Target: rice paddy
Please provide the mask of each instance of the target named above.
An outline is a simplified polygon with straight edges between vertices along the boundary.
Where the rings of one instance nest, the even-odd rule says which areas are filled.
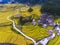
[[[12,25],[8,26],[4,27],[5,26],[1,27],[0,28],[0,43],[11,43],[19,45],[28,45],[32,43],[33,42],[29,40],[24,37],[20,34],[13,32],[11,28],[12,28]],[[54,28],[50,26],[46,28],[39,27],[38,25],[35,26],[30,24],[28,25],[24,25],[22,28],[22,32],[23,32],[27,35],[31,37],[35,40],[37,41],[43,39],[41,38],[48,37],[49,36],[49,32],[48,34],[47,30]],[[27,10],[23,10],[21,11],[20,9],[16,10],[8,11],[4,12],[0,12],[0,25],[2,23],[6,23],[7,22],[12,23],[6,19],[9,15],[13,15],[12,16],[16,14],[19,14],[25,17],[25,16],[29,16],[33,14],[40,16],[41,15],[40,8],[41,10],[41,6],[37,5],[39,6],[33,6],[32,9],[33,7],[33,12],[30,13],[28,12],[27,11],[29,7],[29,6],[24,8]],[[56,36],[53,40],[49,41],[48,45],[60,45],[60,40],[59,42],[60,37],[58,36]],[[18,22],[18,20],[16,18],[15,21],[16,25]],[[60,22],[59,20],[60,20],[59,18],[56,22]],[[13,6],[14,6],[14,5],[13,4]]]

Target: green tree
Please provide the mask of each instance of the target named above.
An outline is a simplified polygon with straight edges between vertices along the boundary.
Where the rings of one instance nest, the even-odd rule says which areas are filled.
[[[34,10],[30,7],[28,10],[28,12],[32,12]]]
[[[46,13],[51,14],[55,17],[59,16],[58,17],[60,16],[60,0],[49,0],[49,1],[42,5],[42,7],[40,11],[43,13]]]

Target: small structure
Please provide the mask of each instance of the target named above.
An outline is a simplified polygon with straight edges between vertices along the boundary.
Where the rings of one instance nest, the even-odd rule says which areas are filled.
[[[49,16],[48,16],[46,20],[47,20],[48,24],[49,25],[54,26],[55,25],[53,17],[51,15]]]
[[[41,23],[41,20],[38,20],[38,24],[40,27]]]
[[[47,27],[47,24],[42,24],[42,27],[45,28]]]
[[[60,36],[60,28],[57,24],[55,27],[56,32],[57,30],[57,35]]]
[[[36,25],[36,22],[34,18],[32,21],[33,26],[34,25]]]
[[[53,30],[48,30],[47,29],[48,33],[53,34]]]
[[[47,31],[51,34],[50,35],[49,37],[46,38],[49,40],[53,39],[55,37],[55,33],[51,30]]]
[[[17,14],[13,16],[15,17],[13,18],[18,18],[22,15],[19,14]]]

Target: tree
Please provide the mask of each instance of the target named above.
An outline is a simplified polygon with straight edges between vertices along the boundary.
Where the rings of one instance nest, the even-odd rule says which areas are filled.
[[[15,2],[26,4],[31,6],[38,4],[41,4],[47,2],[49,0],[15,0]],[[29,3],[30,4],[28,4],[28,3]]]
[[[28,10],[28,12],[32,12],[34,10],[30,7]]]
[[[23,17],[21,16],[19,19],[19,23],[20,25],[24,25],[25,23],[32,22],[32,20],[31,16]]]
[[[42,7],[40,11],[43,13],[46,13],[51,14],[55,17],[60,16],[60,0],[49,0],[49,1],[42,5]]]

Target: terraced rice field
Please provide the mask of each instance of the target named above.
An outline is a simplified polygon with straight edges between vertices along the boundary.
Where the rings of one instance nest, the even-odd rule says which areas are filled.
[[[3,27],[5,26],[1,27],[0,28],[0,43],[11,43],[19,45],[28,45],[32,43],[33,42],[23,37],[22,35],[15,32],[13,32],[12,28],[11,30],[12,26],[11,24],[10,26]],[[46,28],[39,27],[38,25],[34,26],[30,24],[28,25],[24,25],[24,27],[22,27],[22,32],[23,32],[27,35],[31,37],[35,40],[37,41],[45,37],[49,36],[49,33],[45,32],[49,29],[50,29],[54,28],[50,26]],[[6,16],[17,14],[21,14],[23,16],[28,16],[32,14],[35,14],[39,16],[40,14],[41,16],[40,10],[41,6],[34,6],[32,7],[34,11],[30,13],[26,11],[28,10],[27,9],[30,7],[26,8],[26,10],[24,11],[16,10],[12,11],[2,12],[0,12],[0,23],[5,23],[7,22],[12,23],[6,19],[8,17]],[[48,45],[60,45],[60,39],[59,41],[60,37],[60,36],[56,36],[53,40],[49,41]],[[56,21],[56,22],[60,22],[60,19],[59,19],[57,20]],[[16,22],[17,24],[17,20],[15,20]]]
[[[49,34],[47,32],[46,28],[39,27],[38,25],[34,26],[33,27],[30,23],[30,26],[28,23],[28,26],[24,27],[26,26],[23,26],[22,31],[27,35],[31,37],[37,41],[40,40],[45,37],[49,36]]]
[[[31,42],[31,41],[25,38],[21,35],[20,34],[16,34],[16,33],[12,31],[11,26],[5,26],[7,27],[2,26],[4,27],[0,27],[0,43],[13,43],[19,45],[26,45],[33,42]],[[29,13],[30,12],[25,11],[24,13],[22,10],[22,13],[19,12],[19,10],[14,10],[16,11],[10,11],[4,12],[0,12],[0,25],[2,23],[6,23],[7,22],[12,23],[6,19],[9,15],[19,14],[22,14],[24,16],[29,16],[28,12]],[[17,22],[17,21],[16,20],[16,22]],[[28,41],[29,41],[29,42],[28,43]]]

